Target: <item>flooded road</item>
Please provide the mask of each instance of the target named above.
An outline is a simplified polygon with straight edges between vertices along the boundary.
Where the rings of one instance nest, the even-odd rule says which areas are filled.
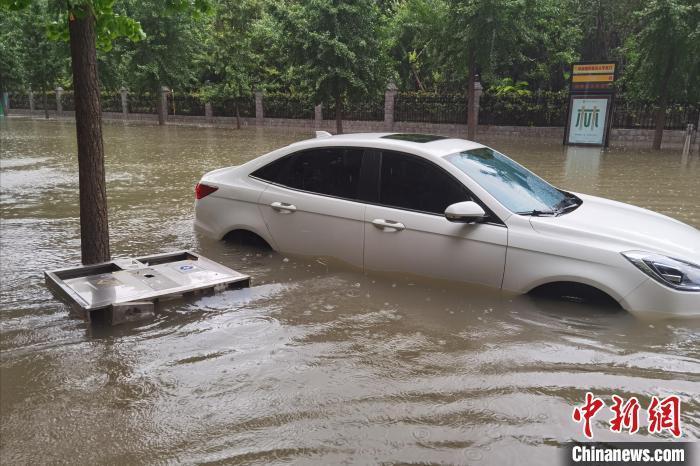
[[[643,322],[623,312],[520,297],[425,280],[364,274],[318,260],[301,259],[202,238],[193,232],[193,187],[203,172],[242,161],[309,135],[278,130],[104,125],[112,249],[116,255],[133,256],[189,248],[253,277],[251,288],[167,304],[154,322],[115,328],[91,328],[67,315],[67,307],[55,300],[44,286],[42,270],[80,263],[74,124],[66,122],[1,120],[0,200],[2,207],[0,238],[0,352],[1,464],[60,463],[358,464],[397,463],[489,464],[557,464],[564,442],[584,439],[581,426],[571,420],[573,405],[580,405],[589,390],[609,403],[612,394],[638,397],[644,410],[652,396],[678,395],[682,401],[682,425],[686,440],[700,440],[700,321]],[[550,144],[492,140],[487,142],[564,189],[602,196],[650,208],[700,228],[699,157],[682,158],[679,152],[565,149],[556,140]],[[608,431],[609,410],[595,418],[595,440],[650,440],[645,428],[630,437]]]

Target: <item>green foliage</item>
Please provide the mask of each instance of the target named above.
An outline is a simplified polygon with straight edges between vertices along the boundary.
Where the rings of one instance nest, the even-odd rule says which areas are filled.
[[[263,3],[258,0],[219,0],[213,22],[213,26],[206,38],[208,57],[206,63],[208,70],[207,75],[213,83],[207,87],[207,92],[221,96],[226,95],[234,97],[240,97],[250,94],[254,86],[258,81],[258,73],[255,71],[261,68],[261,56],[253,45],[261,32],[258,26],[263,14]]]
[[[256,87],[270,93],[312,96],[314,101],[328,103],[340,94],[346,103],[379,96],[390,79],[403,91],[465,92],[468,77],[467,68],[472,58],[483,85],[493,95],[521,95],[541,89],[558,91],[566,88],[571,62],[581,60],[617,60],[621,66],[621,88],[630,99],[656,100],[665,92],[669,100],[700,101],[700,31],[700,4],[695,0],[348,0],[43,0],[0,0],[0,89],[71,87],[67,44],[46,38],[67,39],[68,19],[91,12],[96,16],[98,59],[103,89],[118,90],[122,85],[137,93],[153,92],[161,85],[206,96],[247,98]]]
[[[520,81],[514,82],[513,79],[508,77],[500,80],[491,85],[490,90],[494,95],[501,96],[509,95],[526,96],[530,95],[532,93],[527,89],[528,83],[524,81]]]
[[[88,14],[94,15],[96,19],[95,25],[97,40],[96,45],[98,49],[105,51],[111,50],[113,41],[120,37],[126,37],[133,41],[138,41],[145,37],[139,23],[130,17],[115,12],[114,7],[115,0],[74,0],[70,1],[58,0],[52,0],[52,6],[56,14],[56,19],[48,24],[47,32],[50,39],[68,41],[68,22],[73,18],[81,18]]]
[[[514,92],[498,92],[491,87],[482,97],[480,103],[481,110],[480,115],[480,124],[490,124],[524,126],[564,126],[566,117],[568,95],[567,91],[540,91],[521,94]]]
[[[694,0],[649,0],[641,11],[635,13],[635,21],[639,25],[636,31],[627,38],[624,50],[629,65],[624,76],[624,82],[630,94],[639,99],[656,100],[660,98],[674,100],[686,100],[691,102],[700,100],[700,3]]]
[[[182,9],[183,2],[169,2],[176,5],[161,11],[161,0],[124,0],[114,7],[119,9],[121,16],[132,18],[139,23],[146,37],[138,42],[119,42],[115,45],[119,54],[115,57],[123,73],[119,78],[123,85],[134,91],[157,91],[160,86],[166,85],[179,91],[192,88],[199,78],[198,69],[201,59],[201,44],[206,36],[203,27],[209,19],[208,11],[195,16]]]
[[[275,14],[288,40],[288,52],[292,65],[298,67],[297,73],[317,102],[327,102],[340,97],[357,98],[384,90],[388,73],[385,30],[380,11],[374,0],[309,0],[301,2],[291,2],[285,5],[278,5]]]
[[[9,10],[0,20],[0,54],[3,58],[0,62],[0,75],[1,87],[7,89],[11,86],[17,89],[32,88],[36,90],[49,90],[60,84],[65,87],[69,85],[70,81],[66,79],[69,66],[67,45],[51,41],[47,37],[45,28],[41,26],[41,22],[49,17],[48,4],[46,0],[36,0],[21,8]],[[38,28],[37,20],[41,21]]]
[[[27,51],[22,45],[22,38],[23,34],[22,21],[19,14],[15,12],[4,12],[0,18],[0,91],[12,89],[22,89],[27,86],[26,70],[24,68],[24,64]]]
[[[569,0],[567,7],[573,14],[565,15],[570,17],[580,36],[579,42],[581,59],[587,61],[599,61],[618,60],[622,58],[620,48],[623,44],[624,39],[631,33],[635,23],[633,12],[638,11],[644,6],[646,0]]]
[[[408,0],[396,3],[396,9],[389,22],[389,36],[390,54],[395,63],[400,85],[403,89],[436,90],[444,83],[445,70],[449,70],[449,65],[443,61],[440,52],[442,45],[441,35],[447,16],[447,10],[448,4],[443,0]]]
[[[507,63],[517,61],[521,48],[519,44],[527,37],[526,23],[522,20],[528,13],[525,2],[518,0],[456,0],[450,3],[446,34],[444,45],[445,59],[456,60],[455,72],[466,75],[470,63],[474,63],[482,75],[494,70],[495,60],[499,58]]]

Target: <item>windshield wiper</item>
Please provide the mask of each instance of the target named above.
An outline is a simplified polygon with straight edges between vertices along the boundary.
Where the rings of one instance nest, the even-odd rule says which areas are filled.
[[[579,207],[580,205],[577,201],[573,203],[560,208],[555,212],[557,216],[562,214],[566,212],[566,211],[573,210]]]
[[[545,210],[532,210],[530,211],[516,212],[516,214],[521,215],[525,215],[538,217],[543,216],[553,216],[557,215],[557,212],[553,211]]]
[[[566,198],[559,203],[554,207],[555,215],[561,215],[570,210],[573,210],[577,208],[581,205],[582,201],[578,198],[574,196]]]

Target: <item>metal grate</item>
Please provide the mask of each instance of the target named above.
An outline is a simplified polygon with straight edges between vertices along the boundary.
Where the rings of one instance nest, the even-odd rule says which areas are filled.
[[[108,93],[106,92],[101,94],[101,107],[103,112],[122,112],[121,97],[121,93]],[[127,100],[129,97],[127,95]]]
[[[309,97],[303,96],[284,94],[270,94],[263,97],[263,113],[264,117],[269,118],[310,119],[314,118],[314,105],[312,101]]]
[[[153,114],[157,113],[156,109],[157,97],[148,93],[138,94],[129,94],[128,101],[129,113],[140,113]]]
[[[487,92],[480,98],[479,124],[505,126],[539,126],[543,127],[564,126],[566,122],[568,103],[568,96],[566,92],[537,91],[525,96],[514,94],[498,95]]]
[[[352,100],[344,103],[343,110],[343,120],[371,121],[384,121],[384,100],[382,96],[381,98],[374,98],[359,100]],[[323,119],[333,120],[336,118],[335,105],[335,101],[322,106]]]
[[[75,110],[74,95],[72,91],[66,91],[61,94],[61,103],[63,111],[71,111]]]
[[[451,123],[466,124],[467,120],[467,114],[466,97],[458,94],[444,95],[420,93],[401,93],[397,97],[394,109],[394,121],[415,122],[440,123]]]
[[[56,110],[57,106],[56,105],[56,97],[54,92],[47,92],[46,95],[46,110]],[[41,93],[36,93],[34,96],[35,109],[40,110],[44,110],[44,95]]]
[[[10,109],[30,109],[29,102],[29,98],[28,94],[20,93],[12,93],[9,95]]]
[[[253,96],[247,96],[249,97],[235,98],[218,98],[212,99],[212,107],[213,115],[218,116],[235,117],[236,115],[235,107],[237,102],[239,112],[241,117],[255,117],[255,101]]]
[[[177,115],[198,116],[205,116],[205,104],[198,96],[187,94],[178,94],[176,93],[170,101],[170,111]]]
[[[615,107],[613,117],[613,127],[618,128],[645,129],[651,129],[655,127],[655,120],[657,107],[654,103],[628,101],[623,97],[618,97],[615,101]],[[685,129],[688,124],[697,124],[700,113],[700,105],[674,103],[667,106],[664,129]]]

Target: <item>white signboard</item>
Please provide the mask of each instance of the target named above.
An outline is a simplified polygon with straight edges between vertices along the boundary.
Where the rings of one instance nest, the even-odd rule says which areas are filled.
[[[574,97],[572,101],[569,126],[568,144],[590,144],[603,145],[605,136],[607,109],[609,100],[605,98],[580,98]]]

